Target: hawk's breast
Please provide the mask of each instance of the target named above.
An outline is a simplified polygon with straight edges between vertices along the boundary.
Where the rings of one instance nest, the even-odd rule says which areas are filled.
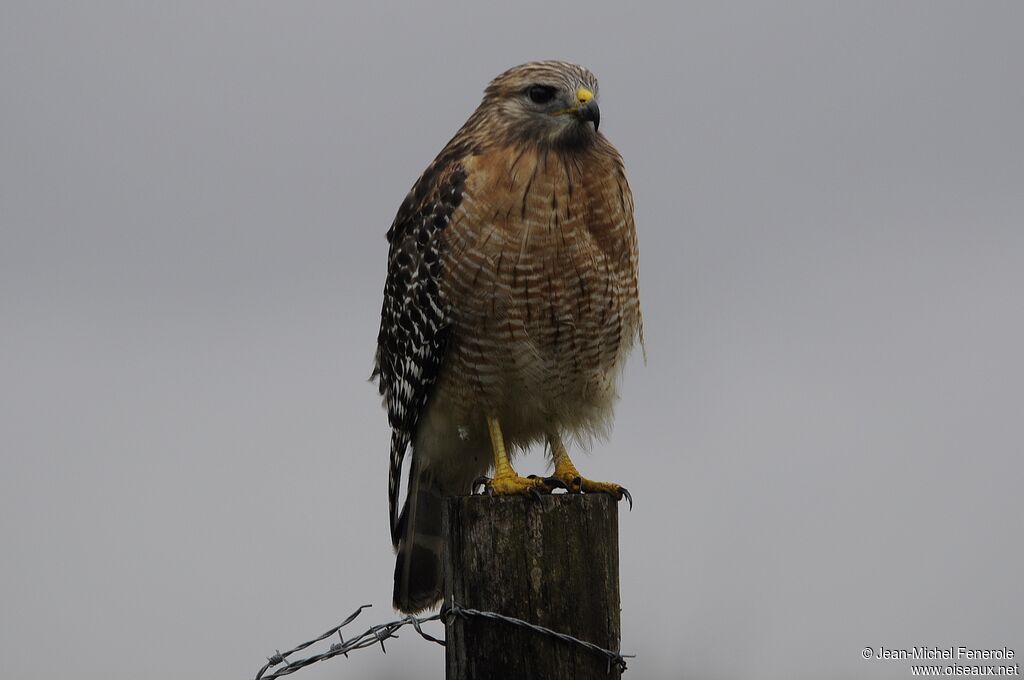
[[[452,324],[451,342],[441,387],[466,409],[483,407],[517,421],[529,430],[531,420],[546,418],[565,428],[597,426],[614,398],[615,384],[626,354],[639,331],[640,317],[637,284],[637,251],[632,199],[619,156],[606,142],[586,152],[505,148],[465,159],[466,179],[461,204],[444,233],[445,245],[441,271]]]

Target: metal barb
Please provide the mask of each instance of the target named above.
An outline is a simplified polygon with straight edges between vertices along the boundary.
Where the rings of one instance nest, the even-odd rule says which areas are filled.
[[[451,614],[467,617],[473,616],[502,621],[523,628],[527,629],[539,634],[549,636],[571,644],[577,645],[596,653],[602,654],[607,658],[609,665],[609,671],[613,662],[622,671],[626,670],[626,658],[635,658],[635,654],[624,654],[603,648],[595,644],[517,618],[505,616],[494,612],[476,610],[469,608],[463,608],[453,602],[450,609]]]

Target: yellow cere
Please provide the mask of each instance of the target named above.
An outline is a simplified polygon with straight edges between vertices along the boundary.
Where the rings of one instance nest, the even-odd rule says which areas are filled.
[[[594,96],[592,92],[586,88],[580,87],[577,91],[577,99],[581,104],[585,104],[594,98]]]

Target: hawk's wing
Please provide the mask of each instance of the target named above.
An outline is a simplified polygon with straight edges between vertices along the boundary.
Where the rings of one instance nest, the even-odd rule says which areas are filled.
[[[448,312],[441,285],[441,260],[443,241],[440,236],[460,203],[466,175],[455,154],[442,152],[418,180],[402,204],[387,234],[390,245],[374,376],[379,378],[379,389],[384,398],[392,431],[389,476],[389,505],[392,540],[396,548],[401,532],[398,505],[401,466],[442,364],[446,352],[449,328]]]

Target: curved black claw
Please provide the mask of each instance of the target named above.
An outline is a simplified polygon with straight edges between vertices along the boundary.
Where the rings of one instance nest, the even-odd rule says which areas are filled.
[[[486,491],[490,496],[490,486],[491,478],[484,476],[480,476],[473,481],[471,487],[471,495],[477,495],[477,488],[481,487],[479,495],[483,495]]]
[[[533,497],[537,502],[542,502],[542,497],[539,491],[536,487],[533,487],[528,490],[529,495]],[[533,480],[538,478],[537,475],[531,475],[533,474],[527,476],[527,479]]]
[[[624,487],[619,486],[619,490],[621,493],[627,500],[629,504],[629,509],[631,512],[633,505],[633,500],[631,495],[629,491]]]
[[[556,477],[548,477],[543,479],[544,482],[550,489],[559,488],[566,490],[568,492],[571,488],[560,479]]]
[[[569,488],[562,480],[556,477],[550,477],[540,478],[538,475],[532,474],[527,477],[529,479],[540,479],[543,481],[549,492],[557,488],[568,490]]]

